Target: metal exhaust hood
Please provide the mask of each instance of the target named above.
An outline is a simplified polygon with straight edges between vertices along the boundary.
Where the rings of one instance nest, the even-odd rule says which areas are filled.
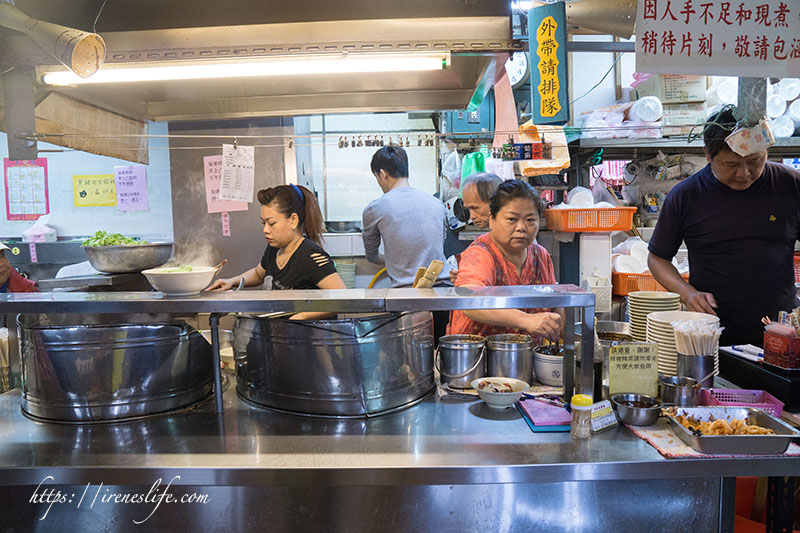
[[[107,50],[105,68],[136,65],[148,66],[261,58],[382,57],[387,54],[431,52],[449,53],[449,65],[446,69],[430,71],[378,72],[354,74],[307,72],[278,76],[157,81],[61,86],[41,85],[41,74],[62,69],[49,55],[12,30],[0,32],[0,68],[35,66],[39,93],[55,92],[134,119],[162,121],[380,111],[429,111],[464,108],[481,101],[510,52],[521,48],[513,39],[509,0],[408,0],[402,3],[306,1],[300,2],[177,0],[103,3],[98,0],[16,0],[16,6],[30,17],[89,31],[95,30],[105,41]]]

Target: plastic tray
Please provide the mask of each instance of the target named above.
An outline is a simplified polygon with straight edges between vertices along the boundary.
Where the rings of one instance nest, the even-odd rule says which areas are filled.
[[[615,208],[587,208],[565,209],[546,209],[545,214],[548,230],[567,232],[595,232],[628,231],[632,228],[633,216],[637,209],[636,207],[617,207]]]
[[[774,416],[779,417],[782,413],[784,404],[766,391],[760,390],[730,389],[701,389],[701,403],[710,406],[732,406],[749,407],[761,409]]]
[[[693,408],[677,408],[678,413],[687,416],[693,416],[698,419],[708,421],[712,415],[716,419],[746,419],[750,423],[774,430],[776,435],[729,435],[719,436],[697,435],[690,431],[676,420],[671,414],[667,418],[677,436],[688,445],[697,451],[708,454],[733,455],[748,455],[781,454],[785,452],[793,438],[800,437],[800,432],[760,409],[741,407],[695,407]]]
[[[612,272],[612,292],[614,295],[625,296],[632,292],[641,291],[657,291],[666,292],[667,290],[656,281],[652,274],[646,273],[624,273]],[[689,278],[689,273],[682,274],[682,278],[688,282]]]

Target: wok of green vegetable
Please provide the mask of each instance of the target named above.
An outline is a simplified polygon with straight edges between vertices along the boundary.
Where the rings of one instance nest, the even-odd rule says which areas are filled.
[[[82,242],[82,246],[105,246],[128,245],[148,244],[147,241],[136,238],[128,237],[118,233],[108,233],[102,230],[99,230],[91,237]]]

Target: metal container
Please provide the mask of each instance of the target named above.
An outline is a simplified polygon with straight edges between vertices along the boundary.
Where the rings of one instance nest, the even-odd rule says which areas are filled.
[[[616,410],[618,419],[627,424],[638,426],[648,426],[654,424],[659,417],[662,405],[661,401],[646,395],[634,393],[619,393],[612,395],[611,400]],[[644,406],[630,406],[623,402],[641,402]]]
[[[433,359],[432,314],[427,312],[385,314],[315,321],[301,321],[263,318],[249,315],[238,316],[234,328],[234,352],[239,397],[259,405],[289,412],[319,416],[352,417],[370,416],[414,404],[433,390]]]
[[[199,333],[182,323],[123,323],[100,325],[80,324],[53,326],[45,315],[20,315],[17,320],[20,332],[22,368],[22,408],[27,414],[44,419],[72,422],[106,421],[156,414],[192,405],[206,397],[212,390],[213,370],[211,348]]]
[[[712,388],[714,376],[711,374],[714,372],[717,355],[687,355],[678,353],[677,357],[678,375],[683,376],[690,377],[696,380],[704,379],[698,384],[703,388]]]
[[[361,221],[326,221],[326,227],[329,232],[338,233],[357,233],[361,231]]]
[[[163,265],[170,259],[173,249],[173,243],[148,243],[144,244],[121,245],[115,246],[83,246],[91,266],[99,271],[107,273],[123,273],[138,272]]]
[[[702,421],[710,421],[712,416],[716,419],[730,420],[734,418],[745,420],[751,424],[774,430],[775,435],[697,435],[677,421],[673,414],[668,414],[667,418],[674,431],[682,441],[697,451],[709,454],[742,455],[780,454],[785,452],[792,439],[800,437],[800,432],[760,409],[745,407],[696,407],[692,408],[678,408],[676,413],[689,417],[693,417]]]
[[[487,376],[513,378],[531,384],[533,379],[533,342],[531,336],[516,334],[499,334],[486,337]]]
[[[485,376],[485,361],[484,357],[486,344],[486,338],[478,335],[459,334],[457,335],[448,335],[440,337],[436,357],[436,367],[440,375],[442,383],[452,388],[467,389],[471,388],[471,382]]]
[[[659,376],[659,398],[666,404],[689,407],[697,406],[699,402],[700,389],[695,379],[684,376]]]

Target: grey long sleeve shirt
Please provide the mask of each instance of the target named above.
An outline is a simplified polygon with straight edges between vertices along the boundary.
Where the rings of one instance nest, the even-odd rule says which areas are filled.
[[[402,187],[391,190],[369,204],[362,213],[363,230],[362,235],[367,260],[373,263],[385,264],[388,274],[392,281],[392,287],[412,286],[418,267],[427,267],[433,259],[445,262],[444,249],[445,225],[446,215],[444,205],[436,198],[420,190],[410,187]],[[438,279],[447,279],[449,275],[445,267]],[[380,256],[379,249],[382,239],[384,247],[384,255]]]

